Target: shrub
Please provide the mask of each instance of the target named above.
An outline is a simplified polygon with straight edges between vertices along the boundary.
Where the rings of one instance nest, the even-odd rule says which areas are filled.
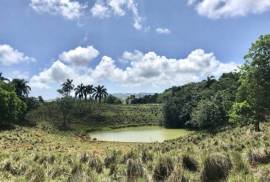
[[[232,156],[234,169],[237,172],[244,172],[242,173],[247,174],[249,171],[249,169],[246,163],[242,158],[241,153],[237,152],[233,152],[231,156]]]
[[[89,155],[86,153],[84,153],[80,155],[80,162],[85,163],[89,160]]]
[[[153,153],[152,153],[148,150],[144,149],[142,152],[142,160],[145,164],[146,163],[149,161],[153,161]]]
[[[117,161],[119,157],[118,155],[119,155],[117,151],[113,150],[104,160],[105,167],[108,168],[112,165],[117,163]]]
[[[204,162],[204,165],[201,177],[202,182],[217,182],[225,180],[227,178],[232,167],[232,164],[229,158],[229,157],[226,156],[222,154],[216,153],[218,154],[213,154],[209,156],[208,157]]]
[[[215,130],[215,129],[224,125],[227,123],[227,118],[225,109],[222,106],[222,100],[219,98],[214,98],[216,99],[206,100],[202,100],[199,102],[197,107],[193,110],[192,115],[192,120],[194,120],[194,123],[197,123],[197,126],[202,129],[207,129],[211,131]]]
[[[123,162],[126,163],[128,159],[134,159],[138,158],[138,153],[136,151],[132,150],[130,151],[123,156]]]
[[[84,171],[81,165],[75,164],[71,171],[69,178],[68,178],[67,182],[92,182],[99,181],[95,178],[97,178],[94,173],[89,172],[88,174],[84,172]]]
[[[262,148],[260,149],[251,150],[248,155],[249,162],[253,165],[260,164],[265,164],[270,162],[270,153],[265,150],[265,149]]]
[[[180,167],[176,167],[175,169],[168,178],[167,182],[186,182],[188,181],[184,176],[182,172],[182,169]]]
[[[13,88],[9,88],[8,86],[4,85],[0,82],[0,106],[1,110],[0,115],[0,123],[1,125],[3,121],[8,122],[13,121],[17,121],[22,118],[25,113],[26,109],[26,105],[16,94]]]
[[[129,179],[134,179],[135,177],[135,179],[139,177],[142,177],[143,175],[143,168],[142,164],[138,161],[132,159],[128,159],[127,162],[127,175]]]
[[[27,176],[26,174],[26,178],[27,178],[29,182],[41,182],[45,181],[45,174],[44,170],[40,167],[36,167],[34,168],[28,172]]]
[[[89,159],[89,160],[88,164],[90,168],[95,169],[97,173],[101,173],[103,170],[103,165],[101,159],[97,157],[93,156]]]
[[[192,171],[197,171],[198,169],[198,162],[194,159],[191,157],[187,155],[184,155],[182,160],[183,166],[185,169]]]
[[[157,165],[156,165],[154,170],[153,179],[156,181],[163,181],[171,174],[174,169],[174,165],[173,160],[169,157],[166,156],[164,157],[159,158]]]

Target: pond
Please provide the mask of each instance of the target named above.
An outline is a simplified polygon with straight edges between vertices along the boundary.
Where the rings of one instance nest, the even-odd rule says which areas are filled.
[[[163,142],[164,140],[168,140],[178,138],[178,137],[183,136],[189,133],[187,130],[183,129],[167,129],[162,127],[156,126],[145,126],[143,127],[130,127],[126,128],[116,129],[105,131],[95,131],[90,133],[90,138],[95,138],[100,141],[104,141],[123,142],[141,142],[145,143],[156,142]]]

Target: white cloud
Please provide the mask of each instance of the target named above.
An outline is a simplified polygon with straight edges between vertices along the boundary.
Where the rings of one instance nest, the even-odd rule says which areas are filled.
[[[232,71],[237,68],[238,65],[234,63],[223,63],[216,58],[213,53],[205,53],[205,51],[201,49],[193,50],[186,58],[181,59],[169,58],[159,55],[154,52],[143,53],[139,51],[129,52],[124,52],[121,59],[126,60],[129,64],[124,68],[119,67],[116,61],[109,57],[104,55],[97,66],[93,68],[89,68],[83,70],[79,70],[58,60],[56,60],[50,68],[44,70],[37,75],[33,76],[30,81],[31,85],[38,88],[48,88],[53,84],[57,83],[58,84],[69,78],[74,79],[75,84],[83,83],[87,84],[90,83],[95,84],[106,82],[112,83],[116,86],[131,86],[143,89],[148,88],[155,90],[154,88],[163,89],[176,85],[181,85],[189,82],[201,80],[210,75],[219,76],[223,73]]]
[[[255,14],[259,14],[270,10],[270,1],[268,0],[188,0],[188,4],[191,5],[195,6],[196,11],[201,15],[204,16],[214,19],[232,17],[240,16],[244,16],[250,13]]]
[[[66,63],[71,64],[77,66],[87,66],[90,62],[91,61],[99,55],[99,51],[97,50],[92,46],[84,47],[80,47],[80,46],[72,50],[66,51],[68,52],[63,52],[59,57],[60,60]]]
[[[141,30],[143,27],[143,18],[139,15],[138,6],[135,2],[134,0],[97,0],[93,7],[91,8],[91,12],[93,17],[103,18],[107,18],[112,16],[113,15],[118,16],[122,16],[126,15],[127,11],[131,12],[133,17],[133,27],[138,30]]]
[[[110,11],[108,7],[100,3],[95,3],[95,5],[91,8],[91,12],[93,17],[106,18],[110,17]]]
[[[167,28],[162,28],[160,27],[156,29],[156,32],[160,34],[169,34],[172,32]]]
[[[99,79],[108,79],[119,84],[128,85],[134,85],[152,87],[156,87],[154,86],[165,88],[169,87],[173,85],[180,85],[189,82],[194,81],[198,81],[204,78],[209,75],[213,75],[218,76],[224,72],[229,72],[233,70],[238,66],[234,63],[222,63],[221,61],[217,60],[213,53],[205,53],[205,50],[198,49],[191,52],[186,58],[182,59],[167,58],[167,57],[158,55],[154,52],[149,52],[145,54],[137,51],[133,53],[129,52],[125,52],[123,55],[123,59],[127,59],[130,61],[130,65],[124,69],[118,68],[113,60],[108,58],[102,60],[93,72],[92,77]],[[99,75],[101,72],[104,74]]]
[[[143,53],[137,50],[133,51],[135,52],[130,52],[126,51],[123,53],[121,61],[122,60],[131,61],[135,62],[136,61],[140,61],[143,57],[144,56]]]
[[[57,60],[52,64],[51,68],[45,69],[37,75],[35,75],[31,78],[30,83],[32,87],[45,88],[49,88],[49,84],[51,84],[57,82],[62,82],[68,78],[75,77],[76,75],[73,69],[62,63],[61,61]]]
[[[34,62],[35,60],[36,59],[23,55],[25,54],[15,49],[9,45],[5,44],[2,45],[0,45],[0,65],[9,66],[15,64],[26,62]]]
[[[30,6],[37,12],[40,13],[48,13],[58,15],[60,15],[66,18],[67,19],[72,20],[77,19],[81,16],[83,11],[86,7],[75,0],[31,0]]]

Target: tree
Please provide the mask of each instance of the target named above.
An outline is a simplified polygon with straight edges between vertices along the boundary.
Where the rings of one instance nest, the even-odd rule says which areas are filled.
[[[43,104],[45,102],[42,96],[38,96],[38,100],[40,104]]]
[[[246,102],[246,104],[254,114],[254,118],[253,122],[256,131],[260,131],[260,122],[265,120],[265,118],[269,111],[270,107],[270,35],[264,35],[259,37],[259,39],[254,43],[252,45],[249,51],[245,57],[245,64],[241,67],[240,72],[240,86],[237,93],[237,102],[240,103]]]
[[[0,72],[0,81],[6,82],[4,81],[8,81],[10,80],[2,76],[2,72]]]
[[[62,122],[62,126],[65,130],[68,126],[68,124],[70,120],[70,115],[74,107],[74,102],[73,98],[69,96],[67,96],[57,99],[57,104],[62,115],[63,123]]]
[[[121,104],[122,102],[120,99],[110,94],[106,99],[105,102],[109,104]]]
[[[88,95],[90,100],[92,96],[92,94],[93,94],[95,90],[93,85],[86,85],[84,91],[84,95],[86,101],[87,99],[87,97]]]
[[[1,110],[0,115],[0,123],[3,124],[3,122],[9,122],[16,121],[21,120],[26,110],[26,105],[17,95],[15,91],[14,87],[11,86],[7,84],[2,81],[0,81],[0,106]]]
[[[205,87],[208,88],[215,82],[216,82],[215,77],[213,76],[207,76],[207,78],[206,82]]]
[[[62,85],[62,86],[61,90],[58,91],[59,93],[65,95],[66,96],[70,96],[71,91],[75,88],[74,87],[73,80],[67,79]]]
[[[192,119],[194,123],[196,123],[198,128],[202,129],[206,129],[210,131],[213,131],[227,124],[228,120],[228,116],[226,111],[225,109],[225,105],[223,102],[222,95],[218,94],[213,98],[212,99],[200,100],[200,101],[195,109],[193,109],[192,115]]]
[[[29,92],[31,91],[31,87],[29,86],[27,81],[23,79],[13,79],[11,83],[15,88],[15,91],[17,95],[21,98],[29,97],[28,96]]]
[[[82,83],[76,87],[75,90],[75,96],[77,99],[77,96],[80,100],[84,97],[85,93],[85,87]]]
[[[99,102],[100,103],[101,103],[101,99],[104,98],[106,98],[108,96],[107,89],[103,86],[97,85],[99,86],[95,87],[95,90],[93,95],[96,101],[97,99]]]

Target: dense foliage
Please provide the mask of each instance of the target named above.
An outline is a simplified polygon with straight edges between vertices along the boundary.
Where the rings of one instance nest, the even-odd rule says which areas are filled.
[[[270,43],[270,35],[261,36],[255,43],[253,43],[248,53],[245,57],[245,64],[241,67],[240,74],[240,82],[241,84],[237,92],[237,101],[234,106],[231,112],[231,120],[237,123],[241,122],[248,123],[250,122],[255,124],[255,128],[258,132],[260,129],[259,123],[266,120],[266,117],[269,112],[270,106]],[[240,120],[244,117],[249,119]]]
[[[165,101],[164,108],[165,126],[170,127],[185,127],[190,128],[211,129],[211,130],[224,125],[228,122],[229,115],[228,113],[232,105],[235,100],[236,95],[236,91],[239,85],[238,83],[239,77],[238,73],[225,73],[217,80],[212,77],[208,77],[207,79],[197,83],[192,83],[182,86],[178,87],[174,87],[165,91],[160,97]]]
[[[157,94],[150,95],[146,95],[142,97],[136,98],[135,95],[133,95],[129,96],[126,100],[126,103],[131,104],[147,104],[156,103],[160,103],[159,96],[159,94],[155,93]]]
[[[22,118],[24,113],[26,110],[26,105],[16,94],[15,90],[13,86],[5,83],[5,82],[0,81],[0,106],[1,110],[0,115],[0,122],[2,125],[5,121],[7,123],[13,121],[17,121]]]

